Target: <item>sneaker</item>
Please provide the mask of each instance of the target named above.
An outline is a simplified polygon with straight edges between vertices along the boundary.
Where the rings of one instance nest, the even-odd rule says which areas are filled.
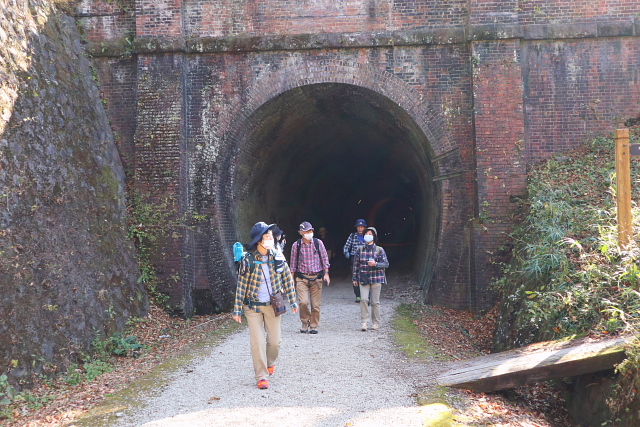
[[[362,323],[361,330],[363,331],[367,331],[368,327],[367,323]]]
[[[265,379],[258,381],[257,385],[258,389],[268,389],[269,387],[269,381]]]
[[[267,368],[268,370],[269,375],[273,375],[275,371],[275,365],[271,366]]]
[[[372,330],[376,330],[379,329],[379,325],[376,323],[374,323],[372,327]]]
[[[355,303],[359,304],[361,301],[361,297],[357,297],[355,300]]]
[[[317,329],[313,328],[314,329],[311,329],[309,333],[312,334],[318,334],[318,333]]]
[[[300,327],[300,332],[303,333],[307,333],[308,331],[308,326],[307,324],[303,324],[301,328]]]

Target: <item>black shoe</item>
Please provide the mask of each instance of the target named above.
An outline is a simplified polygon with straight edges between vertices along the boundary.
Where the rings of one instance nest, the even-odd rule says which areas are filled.
[[[318,331],[315,329],[311,329],[309,333],[312,334],[318,334]]]

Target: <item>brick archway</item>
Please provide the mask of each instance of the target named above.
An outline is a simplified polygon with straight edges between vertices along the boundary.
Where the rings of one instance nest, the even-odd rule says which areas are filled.
[[[218,159],[215,202],[218,227],[215,231],[215,239],[220,247],[229,247],[236,240],[244,241],[250,225],[257,220],[274,221],[280,223],[280,218],[265,218],[255,211],[248,213],[251,204],[256,205],[257,196],[247,189],[256,185],[247,169],[256,163],[248,160],[258,145],[252,138],[261,132],[266,113],[261,116],[261,111],[280,98],[287,97],[295,100],[295,91],[307,91],[314,87],[330,87],[341,86],[352,88],[372,104],[380,105],[383,110],[394,110],[393,115],[402,122],[402,127],[410,127],[413,141],[412,152],[406,156],[417,158],[412,165],[413,173],[420,181],[421,203],[424,207],[419,227],[424,233],[424,241],[416,245],[420,258],[411,266],[416,278],[423,287],[428,287],[437,269],[437,253],[442,252],[438,247],[442,233],[440,222],[445,220],[451,223],[459,222],[459,214],[442,209],[443,190],[450,194],[449,181],[436,179],[442,175],[446,175],[451,165],[460,165],[459,154],[447,133],[442,115],[428,104],[420,94],[409,85],[391,74],[364,64],[335,60],[306,61],[303,65],[280,68],[256,79],[252,85],[240,97],[228,126],[219,133],[224,134]],[[444,249],[456,263],[462,258],[464,242],[451,246],[456,250]],[[230,270],[232,266],[231,253],[225,254]],[[439,161],[446,157],[444,169]],[[245,197],[253,203],[244,202]]]

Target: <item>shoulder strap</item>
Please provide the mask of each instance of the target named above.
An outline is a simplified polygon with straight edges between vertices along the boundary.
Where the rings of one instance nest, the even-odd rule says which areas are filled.
[[[317,254],[320,260],[320,264],[322,265],[322,258],[319,251],[319,239],[318,239],[314,237],[313,239],[315,246]]]
[[[253,267],[253,264],[250,259],[249,259],[252,253],[253,252],[247,251],[249,252],[245,252],[237,263],[237,271],[240,276],[243,276],[250,272]]]
[[[300,259],[301,249],[302,239],[299,239],[296,243],[298,244],[297,249],[297,263],[296,268],[299,273],[299,269]]]

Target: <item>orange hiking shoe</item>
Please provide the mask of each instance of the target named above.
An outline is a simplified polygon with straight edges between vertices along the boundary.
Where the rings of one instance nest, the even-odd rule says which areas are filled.
[[[269,381],[265,379],[258,381],[257,385],[258,389],[268,389],[269,387]]]
[[[274,365],[270,367],[268,367],[268,371],[269,375],[273,375],[275,371],[275,365]]]

